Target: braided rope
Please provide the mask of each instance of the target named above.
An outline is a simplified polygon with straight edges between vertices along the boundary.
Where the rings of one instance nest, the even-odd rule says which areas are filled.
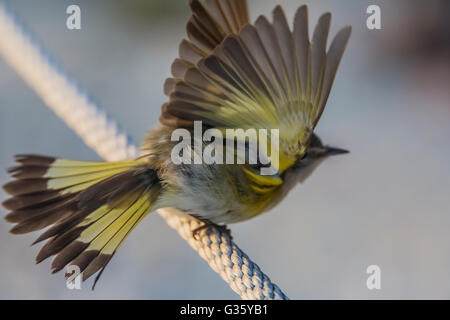
[[[201,234],[201,238],[197,240],[192,237],[192,231],[202,225],[199,221],[182,213],[175,209],[160,210],[159,214],[165,219],[169,226],[176,230],[203,259],[208,262],[211,268],[222,277],[223,280],[228,283],[233,290],[240,295],[242,299],[251,300],[262,300],[267,299],[286,300],[288,299],[280,289],[279,287],[271,282],[268,276],[263,273],[257,264],[253,262],[230,238],[228,235],[221,233],[214,229],[209,229]]]
[[[75,82],[69,79],[65,73],[53,62],[36,41],[32,40],[28,33],[2,3],[0,3],[0,53],[10,65],[60,118],[82,138],[84,142],[98,153],[104,160],[113,161],[136,157],[138,150],[130,137],[106,114],[104,110],[99,108]],[[202,231],[199,241],[193,238],[192,232],[201,225],[199,221],[174,209],[166,209],[157,211],[172,228],[176,230],[190,245],[230,286],[242,299],[288,299],[277,285],[273,284],[270,280],[251,259],[234,244],[228,236],[213,229]]]

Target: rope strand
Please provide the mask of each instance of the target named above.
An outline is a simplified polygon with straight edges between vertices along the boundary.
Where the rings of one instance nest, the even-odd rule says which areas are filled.
[[[135,158],[138,153],[138,149],[131,139],[104,110],[94,103],[82,89],[72,80],[54,63],[37,42],[33,41],[29,34],[4,5],[0,2],[0,53],[9,64],[39,96],[51,110],[55,112],[66,124],[78,134],[87,145],[93,149],[105,160],[112,161]],[[157,211],[165,219],[169,226],[177,231],[212,269],[219,274],[226,283],[243,299],[288,299],[280,289],[261,270],[228,236],[212,229],[203,231],[199,240],[194,239],[192,232],[201,225],[199,221],[174,209],[167,209]]]

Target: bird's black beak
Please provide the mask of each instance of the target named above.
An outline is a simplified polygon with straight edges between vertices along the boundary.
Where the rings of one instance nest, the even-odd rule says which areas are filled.
[[[331,147],[326,146],[325,150],[323,155],[328,157],[329,156],[333,156],[337,155],[346,154],[350,153],[350,151],[343,149]]]

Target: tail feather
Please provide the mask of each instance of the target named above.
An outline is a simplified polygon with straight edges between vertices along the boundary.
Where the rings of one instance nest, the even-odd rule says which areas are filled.
[[[8,199],[9,200],[4,201],[3,206],[9,210],[16,210],[37,209],[56,203],[58,203],[58,200],[63,200],[69,196],[64,197],[60,196],[59,191],[45,191],[43,192],[34,193],[28,194],[18,195]],[[17,222],[15,221],[9,221],[12,222]]]
[[[33,244],[47,240],[36,257],[37,263],[55,255],[52,265],[53,272],[57,272],[69,264],[77,265],[83,273],[83,280],[87,279],[98,271],[103,270],[124,240],[135,227],[152,209],[160,191],[159,180],[155,170],[151,169],[146,160],[100,163],[75,161],[32,155],[22,155],[14,158],[19,165],[8,171],[15,180],[4,185],[4,190],[11,195],[3,204],[10,211],[5,218],[8,222],[17,223],[10,231],[15,234],[27,233],[49,227]]]

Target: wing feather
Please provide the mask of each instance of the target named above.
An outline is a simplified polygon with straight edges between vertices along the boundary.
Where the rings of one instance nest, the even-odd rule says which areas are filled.
[[[197,25],[201,27],[203,33],[207,33],[213,39],[216,46],[226,34],[218,22],[214,19],[206,8],[197,0],[190,0],[190,5],[194,16],[192,16],[197,23]]]
[[[176,59],[172,65],[171,67],[172,69],[172,73],[176,78],[180,78],[180,79],[184,78],[184,76],[187,70],[193,66],[193,65],[185,60],[180,59]]]
[[[308,73],[309,57],[310,40],[309,42],[308,10],[307,7],[308,6],[304,5],[297,10],[294,20],[294,27],[293,36],[295,40],[295,45],[297,60],[297,65],[300,75],[300,86],[302,90],[303,96],[304,101],[307,94]]]
[[[321,94],[319,104],[319,110],[320,114],[318,116],[315,125],[316,125],[324,109],[329,96],[334,79],[341,60],[349,39],[351,34],[351,27],[346,27],[338,32],[331,45],[327,56],[326,69],[325,69],[323,89],[321,90]]]
[[[323,75],[325,71],[326,59],[326,48],[327,42],[331,19],[331,13],[325,13],[320,17],[317,25],[315,29],[313,34],[312,45],[312,62],[311,60],[312,68],[312,97],[311,97],[313,105],[315,108],[317,106],[316,97],[320,99],[320,94],[321,84],[323,80]],[[312,111],[314,115],[314,108]]]
[[[227,23],[227,20],[219,3],[218,0],[206,0],[206,5],[207,9],[212,17],[214,18],[216,22],[226,34],[232,33],[232,32],[229,27],[229,23]]]
[[[283,10],[280,6],[277,6],[273,12],[274,20],[273,24],[276,36],[286,69],[288,78],[288,84],[289,92],[293,99],[299,99],[300,97],[297,92],[297,81],[298,77],[297,72],[298,68],[296,67],[295,56],[296,53],[292,36],[286,17]]]
[[[205,55],[205,53],[191,42],[187,40],[184,39],[180,44],[179,49],[179,53],[180,59],[181,59],[194,65],[196,65]]]
[[[234,9],[233,8],[230,0],[218,0],[218,2],[220,6],[228,26],[230,33],[235,33],[239,32],[239,25],[236,23],[238,22],[236,18]]]
[[[270,92],[272,97],[280,99],[279,93],[281,89],[281,85],[276,75],[275,67],[271,62],[267,52],[260,38],[256,29],[253,25],[247,25],[241,30],[240,37],[243,43],[249,52],[251,52],[256,65],[257,65],[262,74],[263,79],[266,83],[266,86]]]
[[[255,21],[255,26],[259,36],[268,55],[270,63],[272,64],[275,72],[276,80],[281,86],[281,90],[280,95],[283,101],[288,101],[288,90],[287,71],[282,57],[281,50],[279,46],[273,26],[272,26],[265,16],[261,16]]]

